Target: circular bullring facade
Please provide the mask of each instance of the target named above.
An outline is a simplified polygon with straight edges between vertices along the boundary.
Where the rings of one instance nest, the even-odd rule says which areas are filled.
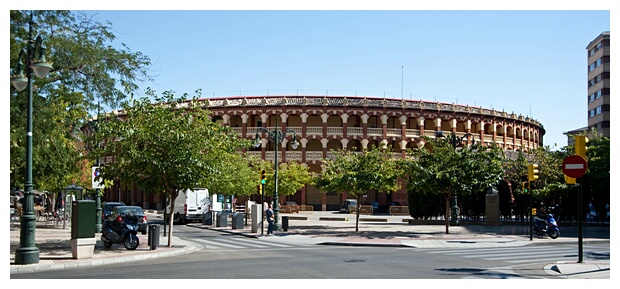
[[[417,100],[391,99],[374,97],[303,96],[249,96],[245,97],[233,97],[200,99],[204,103],[203,107],[213,112],[215,118],[223,124],[229,126],[243,138],[254,139],[259,128],[263,127],[270,131],[276,129],[276,120],[280,131],[291,129],[296,132],[296,136],[301,146],[295,150],[290,146],[292,136],[290,133],[278,149],[278,162],[297,161],[308,165],[312,172],[321,172],[320,166],[322,158],[329,158],[332,150],[344,149],[358,151],[375,146],[390,146],[395,153],[395,157],[405,156],[406,149],[416,147],[422,136],[435,137],[436,132],[443,131],[444,135],[453,132],[459,137],[469,133],[473,134],[476,142],[488,145],[494,143],[503,148],[506,152],[529,151],[542,145],[542,137],[545,132],[543,126],[536,120],[499,111],[472,106]],[[282,203],[287,199],[305,205],[311,205],[316,210],[337,210],[342,201],[347,198],[346,194],[324,193],[311,186],[307,186],[293,196],[280,198]],[[392,202],[407,203],[407,196],[404,188],[399,191],[391,194],[376,192],[367,194],[366,201],[376,201],[382,204]],[[266,160],[274,161],[274,143],[267,140],[266,135],[262,134],[262,145],[258,148],[247,151],[250,155],[254,154]]]

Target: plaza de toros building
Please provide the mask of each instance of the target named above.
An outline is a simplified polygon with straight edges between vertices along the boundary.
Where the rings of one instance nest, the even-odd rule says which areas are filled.
[[[529,151],[543,145],[542,138],[545,132],[543,126],[536,120],[511,113],[464,105],[416,100],[394,99],[374,97],[323,96],[242,96],[240,97],[212,98],[203,99],[205,108],[213,112],[215,118],[223,124],[230,126],[241,138],[254,139],[259,128],[263,127],[270,131],[275,130],[276,119],[279,131],[294,130],[300,146],[295,150],[290,146],[292,134],[288,134],[278,148],[278,162],[297,161],[308,165],[312,172],[321,172],[321,159],[330,158],[331,150],[345,149],[358,151],[375,146],[390,146],[396,157],[405,157],[406,149],[416,147],[421,140],[421,136],[435,137],[437,131],[442,131],[445,136],[453,132],[459,137],[471,132],[475,141],[487,145],[494,143],[508,151]],[[346,194],[324,193],[311,186],[307,186],[293,196],[279,198],[281,202],[292,200],[300,204],[313,206],[314,210],[337,210],[342,201],[347,198]],[[407,204],[406,191],[404,187],[400,191],[390,194],[379,192],[369,192],[365,201],[376,201],[382,204],[392,201],[399,202],[403,205]],[[262,146],[246,151],[269,161],[274,162],[274,143],[268,140],[266,134],[261,133]]]
[[[288,133],[278,148],[278,163],[293,161],[307,164],[312,172],[320,173],[322,159],[330,158],[332,150],[346,149],[357,152],[374,146],[391,147],[395,157],[405,157],[407,148],[415,148],[425,135],[432,138],[440,131],[446,136],[453,132],[459,137],[469,133],[473,135],[476,143],[487,145],[494,143],[502,148],[508,153],[522,151],[526,152],[542,146],[545,131],[541,123],[528,117],[479,107],[437,102],[375,97],[327,96],[240,96],[236,97],[204,98],[202,107],[211,111],[215,120],[232,128],[240,137],[254,140],[258,129],[262,127],[270,131],[277,129],[281,131],[293,130],[300,145],[296,150],[291,147],[292,133]],[[315,211],[338,210],[340,205],[347,197],[346,193],[322,192],[308,184],[293,196],[280,196],[280,202],[294,201],[301,205],[312,206]],[[119,201],[149,209],[163,209],[163,197],[134,190],[127,191],[115,186],[104,195],[105,201]],[[363,201],[376,201],[381,205],[396,201],[403,205],[407,205],[406,185],[401,190],[388,194],[384,192],[369,192]],[[275,153],[275,143],[268,139],[267,133],[260,133],[261,147],[245,150],[249,154],[273,162]],[[103,159],[103,163],[114,160],[111,156]]]

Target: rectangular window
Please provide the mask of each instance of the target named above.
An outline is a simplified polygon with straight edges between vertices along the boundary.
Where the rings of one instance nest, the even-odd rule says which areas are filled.
[[[595,94],[591,94],[589,97],[589,102],[593,102],[595,99]]]
[[[596,111],[595,115],[596,114],[597,115],[602,113],[602,106],[600,106],[595,109]]]
[[[601,97],[602,95],[602,90],[600,90],[595,93],[596,95],[595,99],[596,98],[597,99]]]
[[[593,71],[594,70],[596,66],[595,67],[595,63],[593,63],[589,65],[589,72]]]
[[[590,110],[589,113],[589,117],[594,117],[595,116],[594,112],[596,112],[594,110]]]

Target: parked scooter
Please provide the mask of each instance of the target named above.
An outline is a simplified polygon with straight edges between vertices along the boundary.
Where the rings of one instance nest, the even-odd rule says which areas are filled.
[[[559,228],[555,219],[554,220],[553,214],[547,214],[546,220],[539,218],[534,218],[534,230],[539,238],[546,234],[553,239],[557,239],[560,235]]]
[[[137,237],[138,227],[138,219],[134,216],[123,216],[119,215],[116,219],[111,219],[105,220],[102,229],[101,239],[103,242],[105,248],[110,248],[114,244],[118,244],[123,243],[125,248],[128,250],[135,250],[139,244],[139,238]]]

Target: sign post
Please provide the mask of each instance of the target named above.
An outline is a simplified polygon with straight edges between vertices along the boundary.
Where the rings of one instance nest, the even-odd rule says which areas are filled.
[[[582,206],[582,194],[581,177],[586,173],[587,169],[587,161],[582,157],[578,155],[572,155],[564,159],[562,165],[562,169],[565,175],[572,178],[580,178],[580,182],[578,196],[578,263],[583,263],[583,226],[582,222],[583,217]]]

